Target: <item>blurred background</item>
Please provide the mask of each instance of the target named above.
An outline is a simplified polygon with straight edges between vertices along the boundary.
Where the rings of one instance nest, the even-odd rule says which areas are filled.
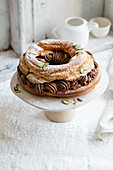
[[[84,18],[87,20],[89,20],[94,17],[104,16],[110,19],[113,26],[113,0],[0,0],[0,50],[5,50],[11,48],[19,55],[23,54],[25,44],[27,43],[27,44],[43,39],[49,38],[53,38],[52,31],[53,28],[57,25],[61,25],[67,17],[74,16],[79,16]],[[111,29],[113,28],[112,26]]]

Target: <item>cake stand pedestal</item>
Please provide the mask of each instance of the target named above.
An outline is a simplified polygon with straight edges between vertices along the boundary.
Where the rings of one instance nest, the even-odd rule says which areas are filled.
[[[70,110],[62,111],[45,111],[45,114],[48,119],[52,121],[61,123],[66,122],[71,120],[75,117],[76,111],[76,109],[68,109]]]
[[[15,87],[17,83],[19,84],[17,77],[17,73],[15,73],[11,80],[11,89],[13,93],[24,101],[36,107],[45,111],[45,113],[46,117],[52,121],[57,122],[66,122],[72,120],[75,116],[76,112],[76,108],[81,106],[89,102],[102,94],[103,94],[106,89],[108,85],[108,76],[106,71],[101,65],[101,77],[100,81],[92,91],[84,95],[79,96],[82,100],[82,102],[78,102],[78,104],[76,105],[73,104],[73,99],[76,97],[65,98],[47,97],[43,97],[31,94],[31,93],[24,89],[20,84],[19,88],[19,91],[20,89],[21,93],[17,93],[14,91],[14,87]],[[62,100],[67,100],[71,103],[68,105],[66,105],[62,103]]]

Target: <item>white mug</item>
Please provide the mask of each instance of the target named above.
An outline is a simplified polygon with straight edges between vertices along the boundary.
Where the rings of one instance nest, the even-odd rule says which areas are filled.
[[[77,17],[73,16],[75,17],[70,17],[65,20],[64,24],[60,27],[56,27],[53,29],[53,33],[55,37],[59,39],[68,40],[76,43],[77,44],[81,44],[82,47],[85,47],[87,45],[89,38],[89,33],[92,29],[97,28],[98,28],[98,24],[93,22],[94,23],[90,23],[88,22],[84,19],[80,17]]]
[[[107,36],[110,30],[111,25],[111,21],[108,19],[104,17],[98,17],[90,19],[90,21],[91,23],[96,22],[99,26],[99,27],[92,30],[92,33],[95,37],[100,38]]]

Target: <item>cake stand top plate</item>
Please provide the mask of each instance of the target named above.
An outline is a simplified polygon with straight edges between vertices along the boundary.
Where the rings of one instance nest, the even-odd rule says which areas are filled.
[[[101,79],[100,81],[92,91],[86,94],[79,96],[83,101],[78,103],[79,104],[75,105],[73,103],[74,102],[73,99],[77,97],[63,98],[49,97],[45,97],[39,96],[32,94],[26,90],[20,85],[19,88],[20,91],[21,89],[21,93],[17,93],[14,91],[14,87],[17,83],[20,84],[18,81],[17,77],[17,73],[14,74],[11,80],[11,89],[13,93],[21,99],[30,104],[40,109],[42,109],[48,111],[62,111],[76,108],[81,106],[89,102],[102,94],[103,94],[106,89],[108,85],[108,76],[106,71],[101,65]],[[62,103],[62,100],[67,100],[71,102],[73,102],[68,105],[66,105]]]

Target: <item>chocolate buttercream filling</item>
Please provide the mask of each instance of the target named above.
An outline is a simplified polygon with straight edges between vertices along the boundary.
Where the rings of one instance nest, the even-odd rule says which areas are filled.
[[[68,63],[71,57],[70,56],[70,55],[62,50],[57,50],[59,51],[53,51],[53,53],[50,53],[46,55],[42,56],[38,56],[36,57],[39,61],[40,59],[40,58],[45,60],[45,62],[47,62],[51,65],[57,65],[64,64]]]
[[[27,79],[26,75],[25,75],[20,71],[19,67],[19,65],[17,69],[22,82],[30,88],[34,88],[35,91],[39,94],[44,93],[42,92],[54,93],[52,94],[59,92],[57,91],[62,91],[64,92],[68,90],[74,90],[80,88],[80,87],[88,85],[95,77],[97,73],[97,70],[98,64],[94,61],[95,68],[90,71],[90,72],[86,74],[88,75],[82,76],[81,76],[77,79],[72,81],[60,80],[56,80],[49,83],[45,83],[41,84],[43,83],[34,84]]]
[[[52,82],[53,83],[45,83],[44,86],[44,90],[47,92],[52,93],[56,93],[57,92],[57,88],[56,84]]]

